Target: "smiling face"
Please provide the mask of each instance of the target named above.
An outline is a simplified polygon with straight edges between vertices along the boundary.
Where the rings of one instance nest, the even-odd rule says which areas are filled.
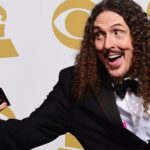
[[[95,46],[97,50],[98,56],[105,66],[109,73],[112,78],[122,78],[126,75],[130,68],[132,63],[133,49],[131,35],[130,30],[128,26],[120,15],[112,11],[104,11],[97,16],[94,23]]]

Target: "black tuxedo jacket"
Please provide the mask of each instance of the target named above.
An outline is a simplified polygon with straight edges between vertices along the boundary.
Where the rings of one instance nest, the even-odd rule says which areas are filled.
[[[85,150],[149,150],[150,146],[129,131],[123,127],[117,106],[115,101],[115,97],[109,80],[105,80],[102,85],[98,96],[91,95],[79,101],[73,100],[71,94],[71,90],[73,74],[74,67],[70,67],[61,71],[59,77],[59,81],[54,87],[53,91],[49,94],[47,98],[40,107],[35,110],[29,117],[22,120],[11,119],[7,121],[0,121],[0,150],[27,150],[49,142],[53,140],[59,136],[68,132],[74,135],[79,141],[82,145]]]

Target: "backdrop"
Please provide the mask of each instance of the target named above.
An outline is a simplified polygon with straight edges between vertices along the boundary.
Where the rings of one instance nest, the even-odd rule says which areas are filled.
[[[74,64],[74,56],[78,53],[84,25],[87,17],[95,4],[101,0],[37,0],[0,0],[0,87],[2,87],[8,98],[11,104],[12,105],[0,113],[0,119],[16,118],[21,119],[28,116],[37,107],[42,103],[57,81],[59,71],[64,68]],[[72,135],[68,134],[61,136],[54,141],[45,145],[36,148],[33,150],[82,150],[82,146],[78,142]],[[148,0],[136,0],[136,2],[140,4],[146,12],[150,11],[149,7],[150,1]]]

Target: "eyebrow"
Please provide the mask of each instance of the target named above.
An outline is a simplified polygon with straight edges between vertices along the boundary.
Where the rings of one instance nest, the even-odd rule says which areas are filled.
[[[115,24],[110,27],[120,26],[124,26],[122,24],[118,23]]]
[[[123,26],[121,23],[115,23],[117,24],[112,24],[114,25],[110,26],[112,28],[118,26],[124,27]],[[102,28],[96,25],[93,27],[93,30],[96,30],[97,28],[97,30]]]

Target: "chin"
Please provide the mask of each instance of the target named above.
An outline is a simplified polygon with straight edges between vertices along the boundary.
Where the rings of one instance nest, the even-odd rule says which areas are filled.
[[[123,78],[124,77],[126,73],[118,70],[112,70],[114,71],[110,70],[108,71],[111,77],[114,78]]]

